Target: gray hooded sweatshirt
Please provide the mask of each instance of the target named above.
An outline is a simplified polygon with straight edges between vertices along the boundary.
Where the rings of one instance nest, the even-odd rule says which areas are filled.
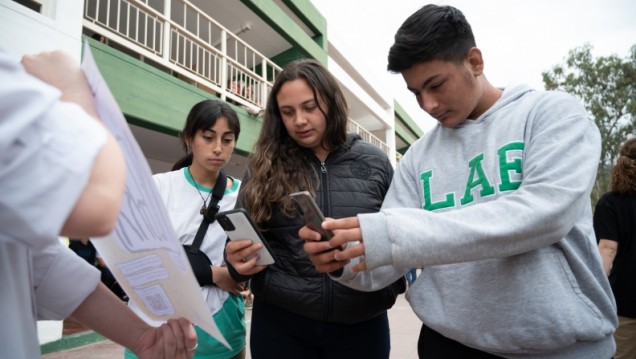
[[[599,131],[580,102],[565,93],[530,90],[526,85],[505,89],[501,98],[480,117],[453,128],[438,126],[414,143],[399,164],[380,213],[358,215],[364,242],[367,272],[353,274],[346,268],[339,281],[353,288],[371,290],[385,286],[413,267],[424,269],[406,296],[417,316],[432,329],[467,346],[508,358],[611,358],[615,349],[612,335],[617,323],[615,302],[601,264],[593,229],[590,194],[595,178],[601,146]]]

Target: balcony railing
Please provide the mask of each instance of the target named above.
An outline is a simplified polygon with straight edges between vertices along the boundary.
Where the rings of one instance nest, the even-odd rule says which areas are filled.
[[[180,78],[221,98],[243,106],[255,114],[263,110],[269,92],[281,68],[208,15],[186,0],[157,1],[145,0],[85,0],[84,27],[118,44],[142,57],[153,61],[175,72]],[[357,133],[389,154],[389,148],[385,143],[349,118],[348,131]]]

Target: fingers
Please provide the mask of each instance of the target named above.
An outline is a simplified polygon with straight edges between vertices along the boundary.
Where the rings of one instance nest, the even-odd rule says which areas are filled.
[[[308,227],[307,226],[303,226],[299,231],[299,237],[304,240],[307,241],[320,241],[321,237],[321,236],[318,232],[314,231]]]
[[[235,282],[229,273],[227,267],[213,267],[217,269],[214,275],[215,275],[215,285],[221,289],[230,293],[237,295],[241,295],[241,292],[245,290],[244,284]]]
[[[364,256],[365,254],[364,243],[359,243],[355,245],[351,245],[345,249],[334,253],[334,259],[337,261],[341,261],[350,262],[352,259]],[[365,260],[361,260],[360,262],[350,267],[351,272],[357,272],[364,271],[367,269]]]
[[[163,358],[172,358],[170,357],[178,358],[182,357],[184,345],[181,343],[181,349],[178,348],[178,338],[169,322],[160,326],[157,330],[158,331],[157,336],[159,345],[154,349],[160,352],[152,353],[152,357]]]
[[[167,323],[162,326],[163,332],[165,352],[167,356],[174,352],[174,358],[192,358],[198,345],[196,333],[192,324],[188,319],[182,317],[174,319],[169,319]]]
[[[83,74],[78,62],[69,55],[62,51],[56,50],[57,51],[45,52],[35,55],[24,55],[21,62],[26,71],[32,75],[49,84],[59,88],[63,93],[68,88],[74,85],[74,81],[81,81]]]
[[[342,261],[346,260],[350,260],[364,255],[365,254],[364,247],[364,243],[359,243],[357,244],[348,246],[346,249],[337,251],[334,255],[334,260]]]
[[[361,243],[363,240],[357,217],[350,217],[336,220],[327,220],[323,223],[323,227],[332,231],[335,235],[329,241],[329,245],[333,248],[347,248],[349,242]],[[354,258],[354,256],[349,257],[340,257],[339,259],[341,260]],[[364,255],[364,249],[362,252],[357,255]]]
[[[335,259],[335,255],[339,250],[332,247],[330,243],[326,241],[314,242],[307,241],[304,245],[304,249],[311,261],[319,272],[328,273],[342,268],[349,263],[349,259],[339,260]]]
[[[240,241],[230,241],[226,246],[226,256],[227,260],[234,268],[237,272],[243,275],[252,275],[261,271],[266,268],[266,266],[258,265],[256,263],[258,259],[258,255],[254,255],[262,248],[262,244],[253,242],[249,240],[242,240]]]
[[[239,241],[230,241],[226,246],[226,252],[228,261],[233,265],[243,262],[243,259],[257,252],[262,248],[262,244],[253,242],[249,240],[241,240]]]
[[[268,266],[260,265],[256,264],[259,258],[258,256],[254,256],[248,260],[244,257],[239,260],[235,265],[233,262],[233,266],[237,272],[243,275],[251,275],[255,274],[264,270]]]
[[[184,338],[186,350],[186,358],[192,358],[198,345],[197,339],[197,335],[193,325],[188,319],[184,318],[178,318],[179,325],[181,326],[184,334]]]
[[[304,249],[305,251],[308,255],[312,255],[319,254],[324,252],[333,250],[334,248],[329,241],[319,241],[321,242],[306,241],[304,245]]]
[[[241,285],[237,284],[235,284],[232,290],[232,292],[233,294],[242,296],[242,291],[243,293],[244,289]]]
[[[347,217],[338,219],[334,219],[328,218],[323,223],[323,228],[331,230],[348,229],[358,228],[360,227],[358,218],[355,216],[351,217]]]
[[[364,247],[357,217],[346,217],[348,218],[336,219],[327,218],[322,224],[322,228],[333,231],[334,235],[329,241],[320,241],[321,235],[306,226],[302,227],[299,231],[299,237],[305,241],[304,248],[310,259],[319,272],[329,273],[342,268],[349,263],[352,259],[365,255]],[[352,271],[359,271],[366,270],[366,263],[362,261],[352,267]],[[354,245],[348,245],[349,242],[354,242]]]
[[[94,104],[93,95],[83,71],[77,61],[69,55],[61,51],[55,51],[51,52],[46,52],[36,55],[27,55],[22,58],[21,63],[25,70],[35,77],[59,89],[62,93],[61,100],[76,103],[82,107],[87,113],[96,118],[99,118]]]

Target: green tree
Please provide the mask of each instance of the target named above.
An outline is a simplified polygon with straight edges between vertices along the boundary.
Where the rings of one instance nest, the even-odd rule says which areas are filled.
[[[591,53],[592,46],[587,44],[570,50],[564,64],[555,65],[550,71],[542,73],[543,81],[547,90],[559,90],[567,92],[579,98],[584,104],[590,115],[600,130],[602,141],[602,149],[595,186],[592,195],[592,201],[594,205],[602,193],[609,191],[609,173],[618,156],[619,147],[636,128],[636,45],[632,46],[629,56],[621,58],[615,55],[594,58]]]

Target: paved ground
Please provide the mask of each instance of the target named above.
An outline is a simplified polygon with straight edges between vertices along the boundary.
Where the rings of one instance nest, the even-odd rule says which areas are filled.
[[[391,332],[391,359],[413,359],[417,358],[417,341],[419,334],[421,323],[412,311],[405,299],[403,294],[398,297],[395,306],[389,310],[389,317]],[[111,359],[123,357],[123,348],[108,340],[103,341],[78,348],[65,351],[47,354],[42,357],[45,359]],[[246,320],[248,323],[248,339],[249,337],[249,323],[251,319],[251,310],[246,310]],[[251,359],[248,345],[247,359]]]

